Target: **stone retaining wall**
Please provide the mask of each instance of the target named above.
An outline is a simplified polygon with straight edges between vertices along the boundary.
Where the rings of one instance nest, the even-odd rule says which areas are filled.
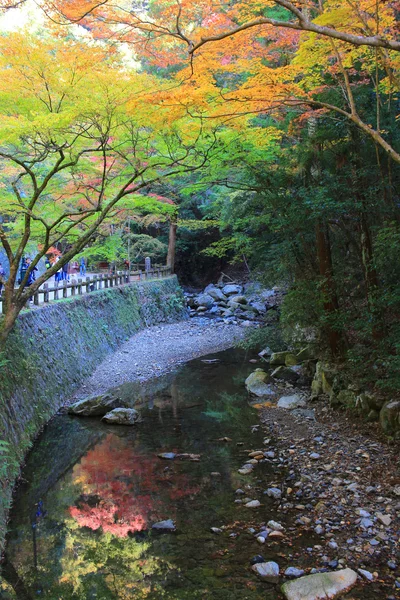
[[[22,312],[7,343],[6,364],[0,368],[0,443],[7,443],[0,447],[0,554],[2,550],[8,510],[11,500],[12,489],[21,464],[34,439],[43,426],[71,395],[83,380],[94,371],[100,361],[140,329],[150,325],[182,319],[187,315],[182,294],[176,276],[160,280],[137,283],[100,291],[86,296],[60,301],[53,305]]]

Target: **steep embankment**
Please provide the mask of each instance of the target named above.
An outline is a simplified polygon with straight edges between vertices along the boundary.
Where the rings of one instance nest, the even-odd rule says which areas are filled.
[[[0,390],[0,440],[6,443],[5,448],[1,447],[0,482],[0,550],[1,552],[13,484],[19,471],[19,465],[40,429],[87,376],[91,374],[103,358],[118,347],[136,332],[146,326],[179,320],[187,316],[183,298],[176,276],[162,280],[138,283],[127,286],[100,291],[77,299],[67,299],[46,307],[22,313],[7,343],[7,365],[1,369]]]

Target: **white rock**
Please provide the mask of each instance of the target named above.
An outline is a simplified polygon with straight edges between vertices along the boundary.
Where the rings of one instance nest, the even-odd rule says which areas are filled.
[[[366,570],[359,568],[358,571],[362,576],[366,580],[371,582],[374,581],[374,577],[373,574]]]
[[[378,520],[379,521],[384,525],[388,527],[389,527],[392,521],[390,515],[385,515],[381,513],[377,513],[376,515]]]
[[[304,399],[299,396],[300,395],[295,394],[290,396],[284,396],[280,398],[277,404],[277,407],[289,410],[293,410],[297,408],[302,408],[306,407],[306,403]]]
[[[257,500],[253,500],[248,502],[245,504],[245,507],[250,508],[257,508],[261,506],[261,503]]]
[[[318,573],[313,575],[309,575],[287,583],[282,586],[282,592],[287,600],[330,600],[335,598],[344,592],[352,588],[355,584],[357,580],[357,573],[348,568],[342,570],[328,573]]]
[[[279,566],[276,562],[270,561],[271,562],[259,563],[252,566],[252,568],[257,574],[260,577],[265,581],[272,583],[277,583],[279,579]]]
[[[273,530],[274,531],[284,531],[284,527],[279,523],[273,520],[270,520],[267,524],[269,528]]]

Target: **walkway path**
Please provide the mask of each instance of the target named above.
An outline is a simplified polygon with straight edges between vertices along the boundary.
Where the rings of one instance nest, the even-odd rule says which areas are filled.
[[[236,340],[243,338],[246,332],[243,327],[221,323],[209,319],[201,318],[166,325],[150,327],[136,334],[129,340],[116,352],[103,361],[92,375],[79,389],[75,394],[74,398],[79,398],[90,395],[103,393],[114,386],[133,381],[144,381],[171,371],[178,365],[195,358],[226,349],[233,346]]]

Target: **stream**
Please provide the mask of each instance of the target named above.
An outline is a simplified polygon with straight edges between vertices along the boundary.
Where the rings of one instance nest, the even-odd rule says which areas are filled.
[[[238,487],[250,498],[260,497],[266,480],[285,474],[283,469],[262,461],[252,473],[243,476],[237,472],[254,448],[262,449],[264,435],[255,409],[249,405],[243,381],[254,368],[247,353],[240,350],[230,350],[191,361],[174,373],[143,384],[124,384],[118,388],[119,394],[133,396],[143,421],[133,427],[109,426],[94,418],[77,418],[62,413],[55,416],[45,429],[28,457],[13,505],[0,597],[5,600],[42,598],[54,600],[165,599],[265,600],[282,598],[279,587],[262,582],[251,570],[250,559],[261,552],[266,559],[289,565],[293,551],[292,544],[273,543],[261,548],[254,535],[263,523],[273,518],[288,526],[272,499],[264,495],[260,509],[250,509],[236,502]],[[176,532],[159,532],[151,528],[154,523],[169,519],[176,524]],[[296,539],[296,551],[302,553],[312,541],[308,535]],[[170,460],[158,457],[162,452],[193,455]]]

